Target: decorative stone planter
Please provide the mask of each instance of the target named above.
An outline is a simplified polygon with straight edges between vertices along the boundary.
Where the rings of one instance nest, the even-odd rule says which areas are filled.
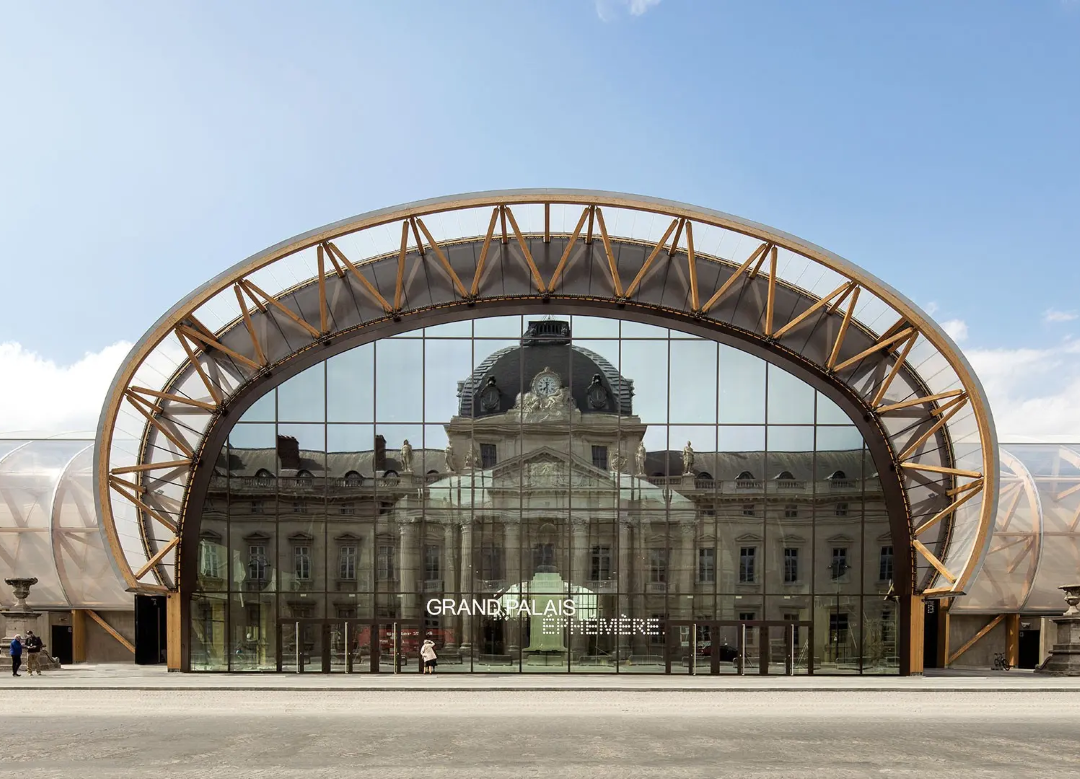
[[[1036,673],[1060,676],[1080,676],[1080,602],[1080,583],[1059,587],[1065,594],[1065,600],[1069,607],[1063,616],[1052,620],[1057,626],[1057,641],[1053,646],[1049,657],[1043,665],[1036,669]]]

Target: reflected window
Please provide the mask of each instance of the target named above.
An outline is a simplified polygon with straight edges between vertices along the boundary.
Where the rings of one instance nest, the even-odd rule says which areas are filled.
[[[797,505],[791,504],[787,504],[784,509],[784,518],[798,518],[799,514],[799,509]]]
[[[220,545],[211,539],[201,539],[199,546],[199,566],[200,576],[210,578],[221,578],[222,568],[220,556]]]
[[[377,549],[377,578],[381,581],[396,581],[395,548],[392,544],[380,543]]]
[[[775,477],[775,481],[794,481],[795,478],[790,471],[784,470]],[[770,442],[770,446],[772,445]]]
[[[657,584],[663,584],[667,582],[668,566],[668,550],[665,548],[653,548],[649,550],[649,569],[650,583]]]
[[[742,515],[745,516],[751,517],[755,516],[756,512],[754,504],[745,504],[742,508]]]
[[[489,469],[494,467],[498,461],[496,444],[488,444],[480,443],[480,449],[481,469]]]
[[[698,561],[697,580],[701,583],[715,583],[716,579],[716,565],[715,548],[711,547],[704,547],[698,549]]]
[[[755,479],[752,473],[748,471],[742,471],[736,476],[736,481],[751,481]]]
[[[339,578],[343,580],[356,580],[357,547],[355,544],[346,544],[339,547]]]
[[[741,547],[739,559],[739,583],[744,584],[754,584],[756,581],[756,557],[757,551],[756,547]]]
[[[256,474],[257,486],[262,486],[267,487],[272,486],[273,475],[267,469],[259,469]]]
[[[848,503],[836,503],[834,510],[835,516],[840,517],[846,517],[848,514]]]
[[[789,547],[783,550],[783,572],[785,584],[793,584],[799,582],[799,548]]]
[[[300,514],[307,513],[307,504],[303,501],[294,501],[292,504],[292,513],[296,513]]]
[[[306,581],[312,579],[311,558],[311,547],[306,544],[299,544],[293,546],[294,574],[297,580]]]
[[[254,500],[250,502],[250,514],[262,514],[264,506],[262,501]]]
[[[355,504],[350,502],[339,504],[338,511],[339,515],[353,515],[356,513],[355,508]]]
[[[267,567],[266,546],[263,544],[253,544],[248,547],[248,579],[255,582],[262,582],[266,581],[267,575]]]
[[[894,577],[893,572],[893,547],[891,546],[881,546],[879,554],[879,573],[878,580],[882,582],[892,581]]]
[[[441,559],[442,551],[441,546],[430,544],[424,546],[424,580],[428,582],[440,581],[441,571]]]
[[[893,611],[887,608],[882,610],[881,619],[881,628],[880,633],[882,643],[887,644],[893,643],[895,639],[893,624]]]
[[[845,547],[834,547],[832,550],[832,556],[830,566],[830,575],[833,580],[838,580],[842,578],[849,567],[848,562],[848,549]]]
[[[591,554],[590,581],[603,581],[611,578],[611,547],[607,545],[597,545],[592,547]]]
[[[555,568],[555,549],[553,543],[540,543],[533,546],[533,573],[548,572],[553,572]]]
[[[350,471],[344,475],[344,486],[349,487],[356,487],[362,485],[362,477],[357,471]]]
[[[756,612],[750,611],[743,611],[738,614],[739,621],[746,622],[753,622],[756,618]],[[752,641],[752,635],[748,630],[747,635],[747,639]]]
[[[592,453],[592,462],[593,466],[601,470],[608,470],[608,450],[606,446],[600,446],[594,445],[591,447]]]

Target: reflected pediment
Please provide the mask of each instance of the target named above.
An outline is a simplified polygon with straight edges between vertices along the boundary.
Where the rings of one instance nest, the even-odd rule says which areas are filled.
[[[589,489],[612,489],[613,483],[609,475],[590,465],[586,464],[567,454],[547,447],[542,447],[526,454],[500,463],[492,472],[494,487],[508,489],[522,488],[531,489],[557,489],[571,487]]]

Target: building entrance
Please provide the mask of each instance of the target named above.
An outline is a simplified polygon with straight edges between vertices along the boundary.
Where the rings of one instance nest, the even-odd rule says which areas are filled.
[[[703,620],[672,620],[667,623],[665,650],[665,673],[742,675],[754,673],[763,675],[778,674],[814,674],[813,645],[813,623],[808,621],[784,620],[729,621]]]
[[[388,619],[375,621],[347,619],[285,619],[278,622],[278,671],[301,673],[390,673],[420,670],[419,655],[422,633],[419,623]]]

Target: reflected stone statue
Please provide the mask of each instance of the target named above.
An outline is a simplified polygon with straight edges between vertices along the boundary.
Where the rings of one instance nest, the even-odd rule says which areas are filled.
[[[475,446],[470,444],[470,445],[466,453],[464,464],[464,470],[469,471],[476,469],[479,463]]]
[[[683,468],[684,475],[694,475],[694,453],[690,441],[688,441],[682,452]]]
[[[455,473],[454,458],[454,452],[452,444],[449,441],[444,451],[445,465],[445,471],[449,473]]]
[[[403,473],[412,473],[412,458],[413,450],[407,438],[405,439],[399,451],[399,458]]]
[[[635,455],[635,462],[636,470],[635,475],[642,477],[645,473],[647,453],[643,442],[642,440],[637,448]]]
[[[627,463],[627,458],[620,454],[617,449],[610,450],[609,460],[610,462],[609,466],[611,473],[616,476],[624,471]]]

